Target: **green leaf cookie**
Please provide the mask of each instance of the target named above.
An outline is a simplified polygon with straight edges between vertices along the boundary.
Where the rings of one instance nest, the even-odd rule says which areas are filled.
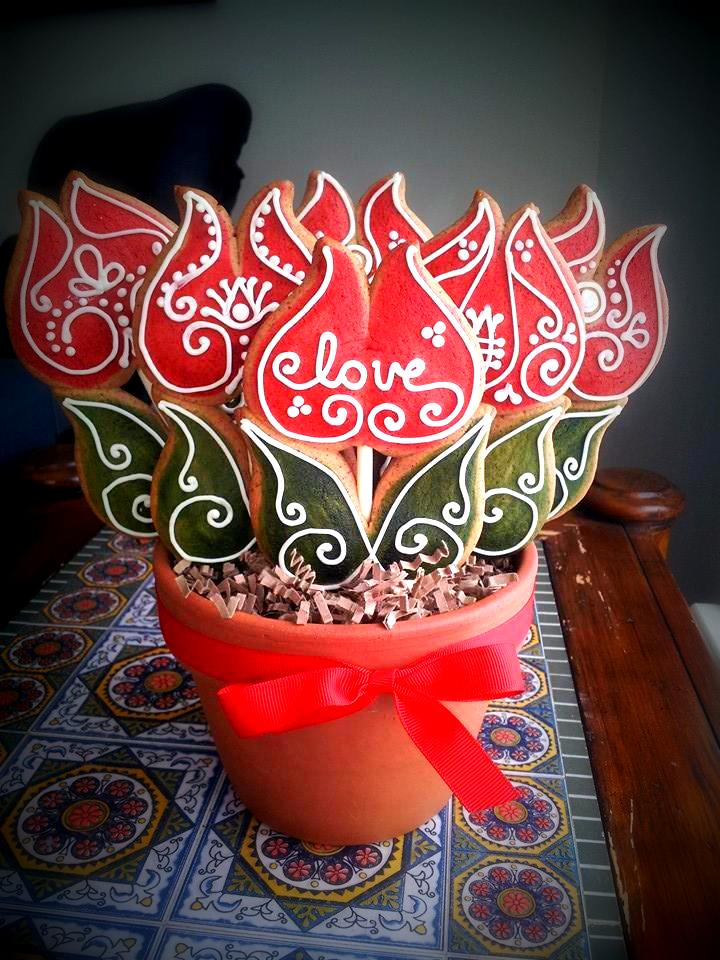
[[[596,470],[600,445],[608,426],[619,415],[627,401],[623,399],[611,405],[596,403],[573,403],[571,410],[565,413],[556,427],[553,436],[556,483],[553,507],[549,515],[551,519],[566,513],[582,499],[593,480]]]
[[[235,559],[255,542],[248,510],[248,499],[240,465],[243,452],[238,431],[228,416],[220,411],[197,405],[182,405],[162,399],[157,406],[171,426],[170,438],[153,477],[153,515],[161,539],[174,554],[195,562],[218,563]]]
[[[548,516],[554,497],[554,462],[552,440],[553,429],[567,406],[567,400],[550,405],[536,406],[516,415],[496,419],[494,432],[485,454],[485,494],[484,523],[477,548],[480,553],[489,556],[509,554],[523,547],[538,534]]]
[[[444,449],[420,458],[410,457],[410,469],[404,469],[402,460],[392,461],[376,492],[372,525],[375,555],[384,568],[396,561],[411,560],[420,553],[432,554],[444,541],[450,550],[449,556],[434,564],[423,564],[428,571],[435,567],[461,562],[475,544],[482,521],[482,507],[484,494],[483,471],[483,456],[492,418],[487,414],[469,429],[462,437]]]
[[[296,550],[315,571],[317,585],[327,587],[337,586],[348,580],[372,552],[357,506],[346,486],[326,464],[272,436],[250,419],[242,419],[242,429],[251,445],[253,468],[251,501],[258,545],[268,559],[288,572],[292,549]]]
[[[156,537],[150,508],[151,500],[150,494],[152,474],[164,445],[165,431],[160,420],[148,406],[122,390],[107,389],[63,396],[61,404],[69,416],[75,433],[75,456],[84,493],[93,510],[102,520],[121,532],[137,537]]]

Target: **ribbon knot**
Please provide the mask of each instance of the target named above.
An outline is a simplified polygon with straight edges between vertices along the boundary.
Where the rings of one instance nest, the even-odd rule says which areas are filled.
[[[392,692],[396,673],[396,668],[388,667],[390,668],[378,668],[371,671],[367,682],[366,693],[374,697],[381,694]]]
[[[521,692],[525,688],[516,649],[530,627],[533,601],[532,594],[521,610],[504,623],[479,636],[454,644],[401,667],[370,669],[339,660],[245,648],[201,634],[176,619],[159,600],[158,609],[164,639],[179,660],[192,669],[225,683],[216,695],[235,733],[242,738],[282,733],[343,718],[368,706],[381,693],[392,693],[395,712],[406,733],[467,809],[474,812],[515,798],[518,793],[485,752],[480,743],[445,703],[487,701]]]

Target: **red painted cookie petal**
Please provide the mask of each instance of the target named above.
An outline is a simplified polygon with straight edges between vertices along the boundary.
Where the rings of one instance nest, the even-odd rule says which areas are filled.
[[[156,238],[152,243],[152,255],[157,255],[176,229],[174,224],[157,211],[139,201],[125,197],[106,187],[92,182],[78,174],[71,174],[65,184],[62,208],[69,210],[69,221],[82,235],[96,239],[112,239],[141,235]]]
[[[595,192],[585,185],[580,185],[574,190],[562,211],[544,226],[546,231],[566,261],[575,276],[580,280],[591,279],[601,258],[605,239],[605,223],[603,209]]]
[[[318,239],[326,236],[346,244],[350,242],[355,234],[355,215],[353,205],[348,194],[338,181],[329,174],[322,171],[313,171],[309,177],[301,209],[297,216],[298,221]]]
[[[173,225],[146,205],[72,174],[62,191],[62,210],[45,198],[30,194],[23,196],[23,224],[10,272],[8,300],[9,323],[16,353],[34,374],[57,388],[84,389],[118,385],[128,379],[133,369],[130,322],[138,290],[148,266],[165,243]]]
[[[376,276],[371,289],[368,361],[373,371],[366,393],[367,428],[371,445],[389,455],[405,455],[432,447],[461,428],[472,418],[481,400],[484,386],[484,363],[473,332],[458,310],[422,264],[418,246],[405,244],[386,258]]]
[[[405,181],[403,175],[398,172],[389,177],[376,182],[365,194],[360,201],[358,209],[358,239],[370,252],[375,270],[379,266],[384,257],[392,250],[405,243],[420,244],[429,239],[432,234],[429,228],[410,210],[405,201]]]
[[[251,338],[263,318],[276,307],[269,284],[259,285],[237,276],[234,232],[228,214],[208,196],[198,191],[178,190],[178,203],[183,216],[180,229],[147,285],[137,319],[136,339],[138,351],[148,376],[165,390],[207,402],[221,402],[238,393],[244,360]]]
[[[584,339],[580,292],[565,262],[558,254],[539,221],[536,210],[528,206],[511,220],[507,227],[502,258],[498,256],[472,298],[472,309],[477,310],[479,335],[490,366],[487,399],[502,410],[511,410],[535,403],[550,401],[566,391],[582,360]]]
[[[626,233],[610,247],[598,271],[597,282],[604,296],[605,308],[600,319],[587,325],[585,358],[573,384],[573,391],[583,398],[602,400],[618,399],[632,393],[647,379],[659,360],[667,334],[667,300],[657,258],[657,250],[665,230],[665,226],[648,226]]]
[[[335,241],[323,239],[316,248],[308,276],[295,294],[282,304],[267,324],[263,325],[248,355],[245,378],[245,397],[248,408],[288,438],[307,442],[346,446],[357,437],[363,426],[364,414],[360,396],[369,374],[362,360],[362,349],[367,335],[368,317],[368,296],[367,283],[355,257]]]
[[[456,223],[434,236],[421,246],[421,253],[425,267],[450,297],[462,313],[473,293],[485,274],[501,240],[502,232],[502,216],[495,202],[481,191],[477,191],[467,211]]]
[[[273,299],[280,302],[302,283],[311,261],[315,238],[295,217],[292,206],[293,186],[287,181],[278,181],[267,185],[252,198],[243,212],[237,227],[240,273],[248,279],[255,277],[259,283],[270,282],[273,287]]]

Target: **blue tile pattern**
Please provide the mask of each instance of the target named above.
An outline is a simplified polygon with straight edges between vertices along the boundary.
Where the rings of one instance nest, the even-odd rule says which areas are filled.
[[[545,559],[541,551],[534,626],[521,652],[525,692],[490,704],[481,735],[485,747],[520,790],[519,800],[473,815],[456,801],[409,835],[371,844],[332,848],[297,841],[254,819],[227,783],[203,718],[192,679],[165,648],[157,624],[149,545],[104,530],[52,579],[0,635],[0,937],[18,953],[71,960],[87,956],[135,960],[454,960],[470,957],[538,957],[571,960],[622,960],[626,957],[616,896],[576,697]]]

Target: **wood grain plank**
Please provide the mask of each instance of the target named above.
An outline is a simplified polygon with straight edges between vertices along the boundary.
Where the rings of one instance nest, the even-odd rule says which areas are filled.
[[[720,670],[697,627],[687,604],[658,547],[657,541],[651,532],[626,528],[629,537],[649,585],[664,616],[697,694],[718,741],[720,742]]]
[[[717,799],[720,795],[720,754],[714,733],[636,553],[623,527],[570,514],[551,525],[546,541],[548,561],[575,682],[631,955],[642,960],[679,954],[693,957],[692,947],[706,944],[718,909],[716,873],[720,858]]]

